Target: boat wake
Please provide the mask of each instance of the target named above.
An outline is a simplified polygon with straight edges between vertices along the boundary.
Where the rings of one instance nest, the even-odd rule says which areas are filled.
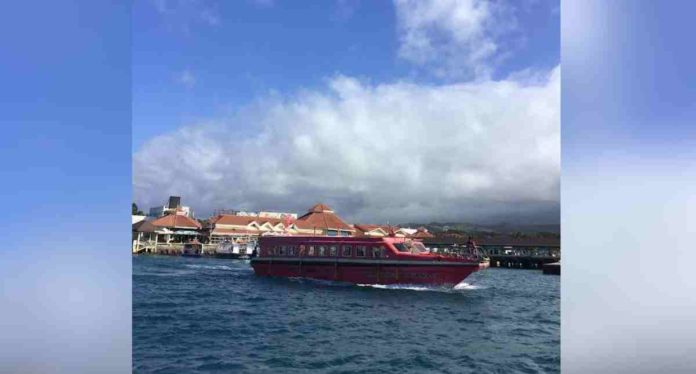
[[[464,291],[478,290],[486,288],[485,287],[464,282],[462,282],[453,287],[441,285],[404,284],[356,284],[345,282],[298,277],[289,277],[284,279],[286,279],[294,283],[320,285],[320,286],[339,287],[352,287],[356,286],[360,287],[387,290],[425,291],[449,293],[460,293]]]
[[[132,276],[150,276],[167,277],[188,276],[196,273],[195,271],[183,270],[176,270],[172,271],[145,271],[133,272]]]
[[[197,269],[218,270],[234,270],[232,267],[224,265],[206,265],[192,264],[191,264],[184,265],[188,268]]]
[[[365,287],[378,289],[397,290],[422,291],[438,292],[451,293],[472,290],[482,289],[484,287],[469,284],[464,282],[462,282],[453,287],[441,286],[431,285],[433,286],[423,285],[395,284],[393,285],[371,284],[356,284],[360,287]]]
[[[484,289],[485,287],[479,285],[471,284],[465,282],[461,282],[453,287],[452,290],[475,290]]]

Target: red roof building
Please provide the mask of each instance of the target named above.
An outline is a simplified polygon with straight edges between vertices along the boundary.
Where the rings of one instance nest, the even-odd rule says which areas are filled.
[[[411,233],[413,233],[412,229],[401,228],[397,226],[387,225],[361,224],[355,224],[354,226],[356,229],[356,236],[379,237],[389,236],[404,237],[412,237]]]
[[[227,239],[247,239],[251,236],[258,236],[264,233],[292,233],[293,225],[291,224],[287,229],[282,219],[265,217],[251,216],[242,216],[225,214],[221,214],[210,219],[207,230],[210,241],[214,243]]]
[[[202,225],[196,220],[188,217],[184,215],[176,214],[169,214],[154,220],[150,222],[153,226],[164,228],[173,229],[183,229],[198,230],[202,228]]]
[[[307,234],[327,236],[353,236],[356,230],[351,226],[344,222],[341,218],[337,216],[333,210],[326,205],[319,203],[310,208],[308,212],[294,221],[294,223],[300,234]]]
[[[434,238],[434,235],[429,232],[425,227],[419,227],[415,233],[411,236],[412,238],[421,239],[425,239]]]
[[[356,230],[356,236],[365,237],[383,237],[389,235],[389,229],[385,226],[376,225],[370,224],[355,224],[354,227]]]
[[[247,239],[252,236],[275,234],[333,236],[353,236],[356,230],[337,216],[333,210],[324,204],[317,204],[309,209],[307,213],[295,220],[290,217],[278,218],[251,216],[243,216],[228,214],[221,214],[211,218],[206,229],[210,242],[217,242],[228,239]]]

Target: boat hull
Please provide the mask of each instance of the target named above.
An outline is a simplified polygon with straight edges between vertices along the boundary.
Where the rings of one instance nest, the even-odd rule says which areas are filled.
[[[255,258],[251,260],[251,264],[257,276],[285,277],[296,277],[343,282],[358,284],[420,284],[453,286],[461,282],[471,274],[481,268],[478,263],[427,261],[351,260],[316,259],[276,258]]]

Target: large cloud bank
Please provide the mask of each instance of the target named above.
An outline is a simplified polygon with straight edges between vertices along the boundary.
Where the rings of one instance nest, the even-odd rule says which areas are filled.
[[[341,75],[329,80],[326,89],[263,99],[232,117],[189,126],[152,139],[134,154],[134,200],[144,206],[161,204],[169,194],[179,195],[202,215],[223,208],[304,211],[318,200],[329,204],[342,216],[352,221],[393,223],[436,220],[497,221],[524,220],[547,223],[559,220],[560,140],[560,71],[559,67],[536,80],[487,80],[445,85],[419,85],[407,83],[372,84]]]

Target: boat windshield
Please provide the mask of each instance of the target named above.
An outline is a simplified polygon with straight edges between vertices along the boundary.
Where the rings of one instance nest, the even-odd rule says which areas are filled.
[[[428,251],[422,243],[415,241],[408,240],[401,243],[394,243],[394,245],[399,252],[404,252],[408,253],[417,254],[428,253]]]

